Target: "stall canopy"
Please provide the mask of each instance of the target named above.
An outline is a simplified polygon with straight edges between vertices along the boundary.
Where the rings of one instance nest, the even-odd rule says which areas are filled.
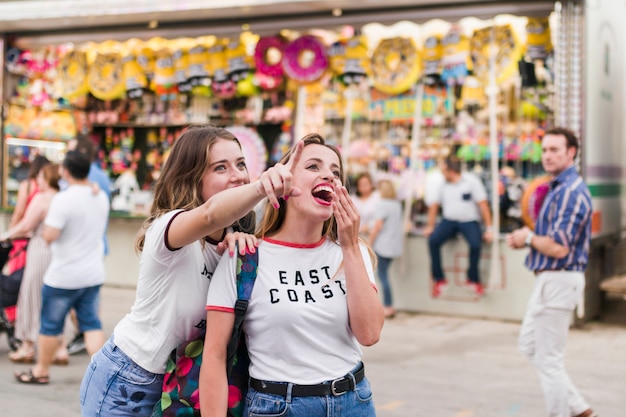
[[[249,29],[258,34],[273,33],[279,28],[296,29],[316,27],[320,28],[347,24],[359,25],[371,22],[389,23],[404,20],[422,22],[435,18],[455,21],[465,16],[488,17],[504,13],[524,16],[545,15],[554,9],[554,0],[511,1],[429,0],[388,0],[383,3],[378,0],[345,1],[273,0],[231,0],[227,2],[199,0],[107,0],[96,2],[89,0],[76,0],[44,1],[0,1],[0,32],[20,34],[47,34],[45,39],[31,38],[45,44],[74,41],[73,36],[85,37],[84,31],[88,31],[90,39],[95,42],[111,38],[111,33],[116,32],[125,38],[136,36],[160,36],[164,37],[193,36],[206,33],[209,27],[212,34],[225,36],[240,32],[242,24],[249,25]],[[186,22],[183,28],[179,25],[182,21]]]

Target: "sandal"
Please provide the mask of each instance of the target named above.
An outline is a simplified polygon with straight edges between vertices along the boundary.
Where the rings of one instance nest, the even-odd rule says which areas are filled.
[[[34,350],[30,351],[26,351],[21,349],[15,351],[9,352],[8,356],[11,361],[15,363],[25,363],[30,364],[35,362],[35,354]]]
[[[27,370],[29,371],[16,372],[15,375],[16,380],[20,383],[27,384],[45,385],[49,383],[49,376],[42,376],[38,377],[34,376],[31,369]]]
[[[52,362],[53,365],[62,366],[67,366],[69,363],[69,357],[55,357],[53,361]]]

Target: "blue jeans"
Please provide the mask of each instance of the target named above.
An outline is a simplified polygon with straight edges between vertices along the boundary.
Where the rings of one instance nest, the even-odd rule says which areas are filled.
[[[250,387],[246,397],[246,402],[243,417],[260,417],[264,416],[279,417],[376,417],[371,387],[366,377],[360,382],[356,385],[355,389],[338,396],[287,397],[259,392]]]
[[[113,343],[113,337],[111,337],[100,350],[93,356],[84,376],[80,389],[81,415],[85,417],[125,417],[150,416],[154,405],[160,400],[162,392],[163,374],[155,374],[145,370],[134,362]]]
[[[42,288],[42,303],[40,319],[40,334],[48,336],[56,336],[62,334],[66,316],[72,307],[75,309],[80,332],[102,329],[101,322],[98,317],[100,285],[85,288],[75,289],[61,289],[48,286],[44,284]]]
[[[391,288],[388,275],[388,271],[393,258],[389,258],[381,256],[377,254],[378,260],[378,277],[380,281],[382,288],[383,296],[383,300],[384,306],[389,307],[393,305],[392,300],[392,295]]]
[[[441,247],[445,242],[459,233],[464,237],[469,246],[469,267],[467,273],[467,277],[470,282],[476,283],[480,283],[478,267],[481,249],[481,241],[482,237],[480,225],[477,221],[467,222],[460,222],[447,220],[443,219],[437,226],[428,239],[431,261],[431,272],[432,276],[435,281],[443,281],[445,277],[441,264]]]

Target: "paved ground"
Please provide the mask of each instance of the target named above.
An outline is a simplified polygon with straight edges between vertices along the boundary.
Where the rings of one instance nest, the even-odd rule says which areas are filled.
[[[516,338],[520,324],[436,316],[400,314],[386,323],[381,343],[364,351],[367,374],[373,386],[379,417],[539,417],[546,416],[535,370],[516,349]],[[570,333],[566,358],[571,378],[602,417],[626,417],[626,329],[625,325],[591,323]],[[83,372],[88,363],[87,355],[73,356],[69,366],[53,368],[49,386],[24,386],[15,382],[12,373],[26,367],[11,363],[6,357],[8,350],[4,334],[0,338],[0,417],[76,417],[80,415],[78,391]],[[134,298],[134,291],[126,289],[104,288],[102,312],[106,332],[110,333],[113,327],[129,308]],[[619,319],[620,315],[614,314],[612,319]]]

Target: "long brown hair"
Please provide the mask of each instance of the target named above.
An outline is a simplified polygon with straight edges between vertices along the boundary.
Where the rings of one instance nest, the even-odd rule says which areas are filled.
[[[279,209],[275,209],[269,204],[266,205],[263,217],[257,229],[256,233],[257,237],[261,237],[270,236],[278,232],[282,225],[286,216],[287,207],[283,199],[279,200],[280,205]],[[332,150],[339,157],[340,176],[343,183],[345,183],[345,177],[342,158],[338,149],[331,145],[325,143],[324,138],[318,134],[313,133],[307,135],[302,139],[305,147],[312,144],[322,145]],[[335,242],[337,241],[337,227],[333,215],[324,223],[322,234]],[[284,164],[288,162],[295,149],[295,145],[281,158],[280,163]]]
[[[135,247],[137,251],[142,251],[144,244],[146,231],[155,219],[168,212],[177,209],[190,210],[200,206],[204,203],[201,195],[202,185],[202,178],[210,162],[210,151],[213,144],[220,140],[233,140],[241,147],[239,141],[232,133],[225,129],[207,125],[190,126],[175,142],[156,184],[154,192],[154,198],[151,206],[150,215],[143,224],[137,237]]]
[[[59,165],[55,163],[49,163],[45,165],[41,168],[42,175],[45,181],[49,186],[51,188],[57,191],[60,191],[59,182],[60,177],[59,172]]]

